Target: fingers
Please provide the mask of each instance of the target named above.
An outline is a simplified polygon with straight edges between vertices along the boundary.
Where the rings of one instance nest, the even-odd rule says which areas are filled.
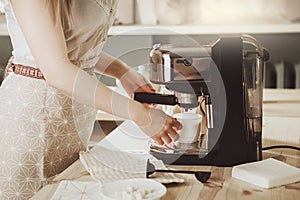
[[[179,131],[182,127],[181,123],[176,119],[175,118],[171,119],[173,120],[172,124],[173,122],[173,126],[174,130],[178,131],[178,129]]]
[[[137,119],[141,120],[136,122],[144,132],[153,139],[159,144],[161,145],[170,143],[177,140],[179,136],[177,132],[176,131],[180,129],[181,125],[176,119],[168,115],[161,110],[147,107],[144,107],[147,112],[143,113],[143,117]]]
[[[176,131],[180,129],[181,127],[181,125],[176,119],[169,117],[168,118],[165,126],[160,133],[152,137],[158,144],[162,145],[171,143],[172,141],[176,141],[179,137],[178,133]]]
[[[175,141],[178,140],[179,136],[177,132],[176,133],[176,129],[175,131],[173,127],[172,129],[170,129],[169,133],[168,133],[171,138]]]
[[[138,87],[135,92],[142,92],[155,93],[155,90],[152,85],[145,77],[141,76],[141,81],[142,82],[138,83]]]
[[[169,134],[163,134],[162,139],[166,144],[168,144],[172,142],[173,140],[170,136]]]
[[[165,143],[162,139],[161,137],[157,136],[153,136],[152,139],[154,139],[156,142],[157,143],[160,145],[164,145]]]
[[[153,87],[151,85],[147,84],[148,85],[143,85],[138,87],[138,88],[133,91],[136,92],[144,92],[151,93],[155,93],[155,89],[153,89]]]
[[[155,93],[155,89],[153,89],[151,85],[144,85],[140,87],[133,92],[137,93],[140,92]],[[156,104],[143,103],[143,105],[148,106],[154,107],[155,105]],[[130,97],[133,98],[133,95]]]
[[[155,93],[155,88],[154,90],[152,86],[147,84],[148,85],[137,86],[133,88],[129,88],[128,91],[130,97],[133,98],[134,93],[142,92],[151,93]]]

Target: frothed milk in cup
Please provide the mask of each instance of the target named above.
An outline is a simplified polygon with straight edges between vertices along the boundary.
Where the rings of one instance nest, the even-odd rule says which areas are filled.
[[[179,134],[179,140],[178,138],[179,143],[193,143],[197,141],[199,134],[201,126],[201,121],[202,117],[200,114],[192,113],[178,113],[173,115],[174,119],[175,118],[181,123],[182,127],[181,129],[176,132]]]

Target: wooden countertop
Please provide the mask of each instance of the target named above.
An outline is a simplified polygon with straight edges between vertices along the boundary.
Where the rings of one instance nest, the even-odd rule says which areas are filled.
[[[172,165],[171,168],[180,169],[199,170],[208,169],[212,172],[212,176],[207,183],[203,184],[197,181],[193,175],[177,175],[185,179],[185,183],[167,185],[167,193],[161,200],[194,200],[198,199],[211,200],[224,200],[226,199],[231,200],[238,199],[236,200],[245,199],[245,200],[252,199],[262,199],[266,200],[270,199],[280,199],[284,200],[289,199],[299,199],[300,195],[300,182],[270,189],[264,189],[254,185],[249,184],[231,177],[231,167],[221,167],[199,166],[178,166]],[[55,179],[55,182],[46,186],[41,190],[32,198],[33,200],[50,199],[54,193],[60,180],[69,180],[92,181],[92,179],[79,161],[77,161]],[[289,150],[272,150],[264,153],[264,158],[272,157],[297,167],[300,168],[300,152]]]

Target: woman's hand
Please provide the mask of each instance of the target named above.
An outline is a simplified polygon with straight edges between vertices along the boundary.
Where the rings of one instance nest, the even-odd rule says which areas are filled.
[[[136,123],[142,130],[159,144],[162,145],[166,143],[167,144],[177,140],[179,136],[176,131],[180,129],[181,125],[176,119],[171,117],[172,116],[166,115],[162,110],[146,107],[146,111],[145,113],[141,113],[141,115]]]
[[[134,70],[135,69],[130,69],[128,72],[123,75],[120,79],[120,81],[123,87],[129,96],[132,97],[135,92],[143,92],[154,93],[155,91],[152,86],[150,82],[142,75]]]

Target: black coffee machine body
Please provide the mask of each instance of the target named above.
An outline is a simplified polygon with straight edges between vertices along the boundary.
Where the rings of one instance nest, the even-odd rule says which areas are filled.
[[[196,107],[200,107],[202,115],[205,119],[202,123],[201,133],[198,142],[183,149],[175,149],[168,151],[155,145],[150,146],[150,153],[167,164],[200,165],[231,166],[242,163],[261,160],[262,156],[262,121],[263,67],[265,62],[268,58],[268,52],[262,47],[258,43],[254,38],[248,35],[240,35],[236,36],[231,36],[221,37],[212,44],[199,46],[187,47],[153,45],[150,55],[150,67],[149,78],[152,83],[163,85],[175,94],[170,95],[135,93],[135,99],[142,102],[171,105],[178,105],[185,110]]]

